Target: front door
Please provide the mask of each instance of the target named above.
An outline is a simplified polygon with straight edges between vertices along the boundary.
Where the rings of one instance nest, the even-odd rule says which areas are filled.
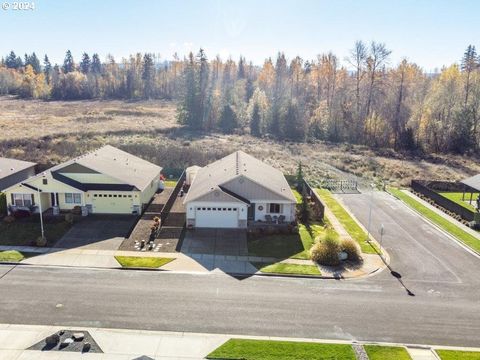
[[[251,203],[249,207],[248,208],[248,220],[254,220],[255,218],[255,207],[256,207],[254,203]]]

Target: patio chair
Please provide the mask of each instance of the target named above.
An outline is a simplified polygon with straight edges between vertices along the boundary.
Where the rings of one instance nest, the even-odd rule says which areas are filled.
[[[271,216],[271,215],[265,215],[265,220],[266,222],[271,224],[272,222],[273,224],[273,220]]]
[[[283,224],[286,218],[284,215],[280,215],[278,218],[278,224]]]

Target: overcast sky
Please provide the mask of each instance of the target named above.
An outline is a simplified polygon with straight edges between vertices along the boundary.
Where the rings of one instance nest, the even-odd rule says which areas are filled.
[[[3,57],[12,49],[19,54],[35,51],[40,57],[47,53],[53,62],[61,62],[67,49],[71,50],[77,61],[83,52],[98,52],[102,58],[109,52],[118,59],[134,52],[151,52],[159,54],[165,59],[170,59],[175,51],[181,56],[204,47],[210,59],[219,54],[224,58],[231,56],[236,59],[241,53],[256,64],[262,64],[265,57],[275,57],[278,51],[283,51],[290,58],[299,55],[305,59],[314,58],[317,54],[332,51],[343,61],[356,40],[384,42],[392,51],[391,64],[395,65],[403,58],[414,61],[428,71],[459,61],[468,44],[480,46],[480,1],[468,0],[294,0],[224,0],[168,0],[35,0],[35,10],[0,10],[0,53]],[[12,4],[14,0],[0,0]]]

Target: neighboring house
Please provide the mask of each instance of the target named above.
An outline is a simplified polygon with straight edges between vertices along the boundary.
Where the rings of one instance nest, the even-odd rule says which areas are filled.
[[[30,177],[35,175],[35,168],[36,164],[31,162],[23,161],[14,159],[4,158],[0,157],[0,192],[9,187]]]
[[[195,169],[196,174],[192,182],[184,201],[187,212],[187,226],[191,228],[246,228],[249,221],[264,221],[279,218],[285,222],[291,222],[295,220],[295,212],[296,200],[282,172],[258,160],[242,151],[238,151],[200,169]]]
[[[49,208],[54,208],[54,213],[64,210],[70,210],[76,207],[80,207],[84,216],[88,213],[119,214],[125,214],[140,213],[142,207],[148,203],[160,186],[160,173],[162,168],[114,147],[108,145],[99,149],[63,163],[33,177],[20,182],[6,189],[7,201],[10,211],[27,208],[38,212],[41,204],[42,212]]]

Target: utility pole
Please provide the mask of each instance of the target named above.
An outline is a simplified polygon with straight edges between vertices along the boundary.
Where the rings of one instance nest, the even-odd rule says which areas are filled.
[[[45,238],[44,233],[43,215],[42,210],[42,203],[40,191],[38,188],[37,191],[39,202],[39,213],[40,217],[41,231],[41,236],[43,240]]]

